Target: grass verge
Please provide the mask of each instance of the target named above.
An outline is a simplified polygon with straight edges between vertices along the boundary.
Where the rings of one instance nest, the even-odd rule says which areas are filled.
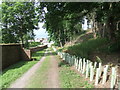
[[[42,62],[41,66],[36,72],[34,76],[35,77],[32,77],[26,86],[28,88],[45,88],[46,86],[45,87],[47,78],[47,73],[49,69],[50,65],[50,61],[49,58],[51,57],[47,56],[43,63]]]
[[[35,64],[38,62],[36,61],[21,61],[7,68],[3,71],[1,76],[2,80],[2,88],[8,88],[12,82],[16,80],[18,78],[30,68]]]
[[[41,60],[40,59],[43,55],[44,57],[45,49],[41,51],[38,51],[32,54],[32,58],[37,60]]]
[[[60,62],[59,63],[60,69],[59,73],[60,71],[60,81],[61,83],[60,84],[61,88],[94,88],[94,86],[93,85],[88,83],[88,81],[85,81],[83,77],[82,77],[73,70],[71,70],[71,68],[68,64],[64,64],[66,63],[62,61]]]

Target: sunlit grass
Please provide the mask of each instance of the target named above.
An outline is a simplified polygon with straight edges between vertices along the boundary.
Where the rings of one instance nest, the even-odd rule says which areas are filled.
[[[2,72],[2,77],[1,75],[2,79],[2,88],[8,88],[13,81],[14,81],[24,73],[31,67],[38,62],[36,61],[21,61],[7,68]]]
[[[49,69],[50,65],[50,57],[48,56],[46,56],[46,58],[43,63],[42,62],[40,69],[39,67],[34,76],[34,77],[31,78],[26,86],[28,88],[43,88],[48,87],[46,85],[47,77],[48,79],[47,74],[49,73],[47,73]]]
[[[60,62],[59,67],[60,65],[60,84],[61,88],[94,88],[93,84],[87,83],[89,82],[83,79],[85,78],[82,77],[73,70],[71,70],[71,67],[67,64],[63,63],[65,62]]]
[[[38,51],[32,54],[32,58],[38,60],[40,60],[41,57],[44,56],[45,50],[41,50],[43,51]]]

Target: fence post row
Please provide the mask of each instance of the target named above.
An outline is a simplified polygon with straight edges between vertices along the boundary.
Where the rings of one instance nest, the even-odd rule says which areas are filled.
[[[67,53],[63,53],[58,51],[55,49],[53,50],[58,52],[56,53],[64,60],[72,66],[73,64],[77,70],[83,74],[85,74],[85,78],[86,78],[90,77],[90,81],[93,81],[94,77],[95,74],[95,85],[98,85],[100,77],[101,77],[102,71],[102,63],[98,63],[99,65],[97,69],[97,61],[96,63],[95,61],[93,66],[93,62],[89,61],[90,60],[85,60],[85,58],[81,59],[83,58],[79,58],[75,56],[73,56]],[[111,77],[110,88],[114,88],[117,80],[117,75],[116,68],[114,67],[112,67],[112,72]],[[108,70],[109,66],[107,64],[103,69],[102,84],[105,84],[107,79],[108,74]],[[119,90],[120,88],[120,81],[118,82],[119,84]]]

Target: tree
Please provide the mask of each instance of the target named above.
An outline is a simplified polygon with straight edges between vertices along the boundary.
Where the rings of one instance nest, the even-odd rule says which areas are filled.
[[[16,43],[22,41],[20,42],[24,43],[24,40],[28,38],[23,38],[27,36],[32,37],[34,36],[33,30],[36,29],[38,29],[38,19],[35,6],[34,4],[36,3],[32,2],[5,2],[3,3],[2,4],[2,12],[3,10],[2,14],[3,12],[2,17],[2,25],[3,41],[5,43]]]
[[[77,3],[63,2],[65,3],[59,2],[55,3],[42,3],[40,4],[40,8],[45,12],[44,9],[45,8],[47,8],[47,13],[45,13],[45,15],[44,19],[46,24],[47,31],[48,31],[52,39],[56,41],[58,44],[62,46],[63,45],[67,42],[65,41],[70,41],[73,35],[79,33],[81,30],[81,25],[83,22],[85,16],[88,20],[89,24],[93,25],[92,26],[92,30],[94,34],[94,37],[106,37],[111,41],[116,39],[116,41],[118,36],[119,38],[120,33],[118,32],[120,32],[119,28],[118,28],[120,24],[119,25],[120,19],[119,21],[120,15],[119,11],[120,6],[120,2],[91,2],[87,3],[81,2]],[[78,27],[80,28],[77,28]]]

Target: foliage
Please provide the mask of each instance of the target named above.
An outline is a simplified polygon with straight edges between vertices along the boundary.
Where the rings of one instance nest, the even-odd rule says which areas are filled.
[[[19,62],[9,67],[2,72],[2,88],[8,88],[13,81],[14,81],[24,73],[31,67],[38,62],[36,61],[22,61],[20,62]]]
[[[29,47],[36,47],[37,46],[42,44],[39,42],[30,42],[29,45]]]
[[[36,3],[32,2],[3,2],[2,5],[2,37],[3,43],[15,43],[20,42],[24,43],[29,42],[26,40],[31,39],[33,39],[34,35],[33,30],[36,29],[37,29],[38,23],[38,21],[36,12],[35,8],[36,9],[34,5]]]
[[[82,28],[81,26],[84,21],[84,17],[85,18],[88,20],[88,24],[92,25],[92,28],[95,38],[96,36],[101,37],[105,37],[109,39],[109,40],[113,40],[117,38],[120,34],[118,33],[120,24],[119,25],[120,19],[117,18],[120,18],[119,10],[120,6],[120,2],[91,2],[87,3],[81,2],[77,3],[73,2],[55,2],[53,3],[41,3],[39,8],[43,11],[45,12],[45,16],[43,18],[46,25],[45,25],[51,39],[52,40],[54,40],[58,45],[63,46],[67,41],[71,41],[73,35],[77,34],[81,32]],[[44,9],[47,8],[47,12],[44,11]],[[117,27],[118,25],[118,29]]]
[[[43,55],[44,57],[44,54],[45,50],[41,50],[43,51],[39,51],[32,53],[32,58],[38,60],[40,60]]]
[[[91,39],[85,42],[83,42],[79,44],[68,47],[68,52],[71,54],[82,57],[88,58],[90,53],[94,51],[100,50],[99,49],[100,47],[108,43],[107,39],[105,38],[99,38],[95,39]]]
[[[51,40],[55,41],[55,44],[59,45],[57,46],[62,46],[66,44],[64,43],[71,41],[76,34],[81,34],[82,30],[82,24],[84,23],[85,17],[88,21],[88,24],[92,26],[92,32],[94,33],[94,37],[103,37],[107,38],[112,41],[118,41],[120,36],[120,28],[119,30],[120,24],[120,15],[119,10],[120,6],[120,2],[87,2],[89,3],[81,2],[76,3],[74,2],[45,2],[47,3],[41,2],[36,2],[38,3],[32,2],[6,2],[2,3],[2,12],[3,10],[2,19],[2,26],[3,38],[3,42],[6,43],[18,42],[22,41],[22,43],[27,43],[28,45],[28,39],[33,39],[34,37],[33,29],[37,29],[38,23],[39,22],[43,22],[46,24],[42,27],[45,28],[46,28],[48,33],[49,33],[50,39]]]
[[[102,60],[97,56],[96,55],[97,61],[98,62],[102,62]]]
[[[113,42],[108,44],[101,48],[99,48],[99,51],[102,52],[109,54],[112,53],[116,53],[120,51],[120,41],[116,41],[118,42]]]

